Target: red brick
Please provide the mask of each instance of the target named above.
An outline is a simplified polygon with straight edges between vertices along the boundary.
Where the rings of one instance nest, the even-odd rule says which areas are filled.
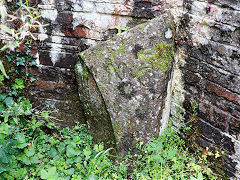
[[[207,91],[212,92],[218,95],[219,96],[223,97],[229,100],[230,101],[232,101],[236,103],[240,104],[240,100],[239,95],[232,93],[229,91],[225,89],[224,88],[214,84],[210,82],[208,82],[207,81],[206,86]]]
[[[85,29],[79,26],[77,26],[73,33],[74,36],[77,37],[86,37],[86,34]]]
[[[39,89],[46,91],[52,91],[57,88],[64,88],[65,86],[65,84],[63,83],[54,82],[50,81],[42,81],[39,80],[34,82],[33,81],[32,85],[37,86],[38,86]]]

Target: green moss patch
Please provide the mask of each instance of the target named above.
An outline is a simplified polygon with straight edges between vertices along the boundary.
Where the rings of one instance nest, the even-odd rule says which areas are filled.
[[[173,44],[167,44],[167,43],[163,41],[161,44],[158,44],[154,47],[150,49],[140,50],[138,53],[139,60],[146,61],[151,65],[148,67],[160,69],[162,71],[167,71],[169,70],[171,66],[172,60],[174,57],[174,55]]]

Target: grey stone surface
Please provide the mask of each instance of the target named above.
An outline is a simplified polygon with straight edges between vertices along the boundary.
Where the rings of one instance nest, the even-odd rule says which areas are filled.
[[[168,81],[169,81],[172,63],[174,54],[173,49],[172,39],[165,39],[165,33],[169,30],[168,26],[164,20],[164,15],[144,24],[140,25],[108,41],[99,43],[98,45],[83,52],[81,56],[83,60],[76,65],[77,78],[79,85],[79,91],[80,99],[84,105],[84,110],[93,136],[101,140],[106,138],[107,131],[111,129],[105,124],[111,120],[119,151],[124,152],[133,147],[137,139],[146,142],[159,133],[160,123],[166,95]],[[86,66],[90,72],[86,71]],[[102,138],[100,134],[104,134]],[[112,136],[108,139],[112,140]],[[98,126],[94,125],[96,122]]]

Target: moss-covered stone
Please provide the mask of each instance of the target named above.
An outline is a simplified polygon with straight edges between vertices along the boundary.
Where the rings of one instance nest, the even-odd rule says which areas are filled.
[[[118,50],[117,48],[117,54],[120,54],[126,50],[126,45],[127,41],[125,40],[124,39],[123,44]]]
[[[94,136],[100,139],[111,138],[110,134],[113,133],[117,139],[118,149],[120,153],[125,153],[129,147],[134,146],[134,138],[130,138],[135,134],[139,140],[146,142],[158,134],[162,109],[164,106],[169,78],[170,70],[174,55],[173,50],[173,43],[172,39],[166,39],[164,35],[166,29],[164,19],[160,17],[156,19],[138,27],[133,28],[126,32],[124,32],[113,40],[106,41],[101,43],[96,46],[85,51],[85,57],[84,61],[85,65],[88,70],[88,76],[86,76],[81,67],[76,67],[78,78],[80,99],[84,104],[89,126]],[[83,64],[79,62],[78,66]],[[109,125],[105,123],[113,123]],[[99,48],[103,49],[100,52]]]
[[[146,61],[150,63],[149,67],[153,68],[157,68],[161,70],[162,71],[167,71],[170,69],[171,65],[174,55],[173,44],[167,44],[164,40],[162,43],[158,43],[155,47],[149,49],[141,50],[138,52],[138,56],[140,60]]]

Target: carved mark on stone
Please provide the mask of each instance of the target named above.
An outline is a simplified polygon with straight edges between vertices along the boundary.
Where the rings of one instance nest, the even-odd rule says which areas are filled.
[[[127,99],[131,99],[134,95],[135,97],[136,92],[133,87],[132,83],[128,82],[121,82],[118,86],[118,90],[120,91],[120,95]]]

